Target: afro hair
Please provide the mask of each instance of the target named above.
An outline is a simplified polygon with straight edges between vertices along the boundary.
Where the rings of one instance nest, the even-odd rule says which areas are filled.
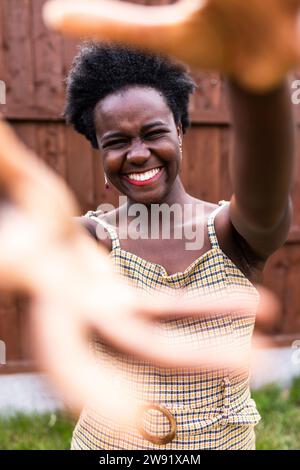
[[[75,129],[89,140],[94,148],[99,149],[96,137],[94,118],[94,110],[99,101],[108,95],[132,85],[152,87],[162,94],[173,115],[177,126],[180,122],[184,133],[190,124],[188,112],[189,95],[193,93],[196,86],[183,63],[174,62],[164,56],[141,51],[124,45],[99,42],[87,42],[82,45],[73,62],[72,67],[66,79],[66,103],[63,115],[67,123],[73,125]]]

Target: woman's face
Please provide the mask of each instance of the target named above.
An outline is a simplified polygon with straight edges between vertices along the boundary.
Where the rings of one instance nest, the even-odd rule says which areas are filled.
[[[109,95],[99,102],[95,110],[95,122],[97,139],[103,159],[104,170],[109,180],[118,190],[132,201],[146,204],[162,202],[171,189],[180,169],[181,157],[179,142],[181,135],[180,126],[176,127],[173,115],[161,94],[153,88],[134,86]]]

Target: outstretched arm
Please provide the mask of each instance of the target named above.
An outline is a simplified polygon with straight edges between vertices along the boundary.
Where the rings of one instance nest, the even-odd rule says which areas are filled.
[[[227,311],[235,311],[252,306],[252,300],[232,298],[232,291],[229,298],[216,299],[198,298],[191,301],[169,296],[163,296],[159,291],[147,296],[140,294],[116,274],[104,248],[90,239],[85,229],[71,219],[78,211],[77,203],[63,181],[52,172],[19,141],[9,126],[0,121],[0,289],[25,291],[31,297],[30,317],[36,355],[40,363],[50,374],[72,408],[80,409],[87,402],[101,413],[111,418],[131,420],[136,414],[138,403],[125,380],[120,391],[114,387],[115,379],[124,379],[113,363],[109,369],[95,364],[88,351],[90,332],[96,332],[110,345],[118,350],[164,365],[178,367],[185,366],[194,367],[209,366],[213,368],[225,364],[240,364],[246,358],[236,355],[235,349],[227,351],[228,338],[224,338],[224,352],[204,347],[195,351],[191,344],[171,346],[161,341],[155,328],[155,320],[159,318],[179,316],[217,315]],[[278,307],[270,294],[263,294],[259,307],[260,312],[269,313]]]
[[[295,131],[295,123],[291,100],[291,89],[289,81],[285,79],[281,84],[271,91],[260,95],[246,91],[231,80],[228,83],[228,87],[234,130],[234,149],[230,163],[230,170],[234,193],[230,205],[230,218],[235,228],[259,257],[264,260],[286,241],[291,223],[293,211],[290,194],[295,174],[296,158]]]
[[[87,332],[97,330],[113,347],[170,366],[200,366],[204,364],[216,367],[233,364],[243,359],[236,354],[214,354],[204,348],[198,352],[176,346],[176,351],[159,342],[151,328],[151,320],[165,316],[208,315],[214,312],[238,311],[242,306],[240,298],[205,303],[204,299],[196,299],[194,304],[160,297],[142,298],[115,275],[104,253],[70,219],[79,212],[74,199],[62,182],[40,165],[36,159],[17,140],[6,124],[0,122],[0,198],[4,192],[5,200],[0,200],[0,286],[12,290],[22,288],[33,296],[31,316],[36,346],[43,362],[75,407],[81,407],[85,401],[91,403],[103,413],[118,416],[133,412],[137,405],[124,386],[119,395],[113,387],[112,381],[115,369],[108,373],[100,368],[96,371],[87,352]],[[141,6],[138,12],[134,5],[112,8],[112,2],[102,0],[55,0],[55,9],[48,9],[47,22],[58,30],[105,39],[124,40],[137,45],[142,43],[159,52],[170,53],[193,65],[214,68],[231,75],[250,89],[267,89],[279,83],[283,75],[298,59],[296,35],[296,7],[300,2],[295,0],[255,0],[248,2],[241,0],[184,0],[172,10],[177,19],[170,22],[170,16]],[[260,312],[270,312],[275,305],[270,296],[261,295]],[[273,213],[274,218],[280,212],[283,199],[279,198]],[[16,236],[16,224],[22,230],[22,240]],[[188,13],[182,11],[183,6],[188,7]],[[135,26],[128,30],[128,22]],[[284,42],[280,35],[284,31]]]

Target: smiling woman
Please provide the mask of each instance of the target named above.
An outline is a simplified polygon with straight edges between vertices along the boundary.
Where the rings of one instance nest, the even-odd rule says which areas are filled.
[[[166,58],[124,47],[93,43],[85,45],[79,53],[67,82],[68,91],[66,113],[69,122],[88,139],[101,159],[110,182],[125,196],[126,203],[107,213],[91,210],[79,219],[96,241],[92,240],[70,217],[79,210],[67,187],[21,144],[8,126],[0,121],[0,183],[3,187],[0,219],[0,287],[25,290],[34,298],[31,310],[33,336],[38,358],[52,373],[58,388],[65,389],[71,407],[83,409],[72,439],[72,449],[253,449],[255,445],[254,427],[260,418],[250,393],[248,358],[259,294],[254,283],[269,256],[285,242],[291,222],[292,208],[290,196],[294,165],[293,120],[288,85],[284,75],[292,64],[298,63],[296,6],[300,0],[205,0],[181,0],[179,6],[153,8],[103,0],[58,0],[56,13],[68,6],[67,17],[56,15],[56,27],[67,32],[70,21],[90,33],[109,34],[155,51],[171,54],[193,66],[214,68],[226,76],[235,134],[235,148],[230,157],[230,175],[233,191],[231,201],[207,202],[192,197],[184,188],[180,174],[183,136],[189,124],[188,101],[195,86],[185,67]],[[172,229],[188,227],[202,232],[201,246],[187,251],[185,238],[152,236],[152,208],[155,204],[190,209],[188,219],[171,220]],[[185,163],[186,172],[193,172],[194,190],[205,193],[200,181],[214,179],[209,148],[204,137],[202,145],[189,145],[189,159]],[[144,207],[152,238],[121,237],[123,225],[133,217],[130,211],[137,202]],[[177,15],[177,24],[171,24],[162,13],[180,10],[183,4],[194,5],[188,16]],[[85,347],[91,338],[93,332],[94,358]],[[101,244],[96,227],[102,227],[107,235]],[[100,16],[104,6],[109,10],[110,23]],[[118,277],[116,271],[125,277],[138,292]],[[222,165],[227,182],[228,174],[221,151]],[[199,217],[195,215],[198,205],[203,209]],[[130,14],[131,27],[123,23]],[[160,289],[171,296],[160,297]],[[40,46],[33,56],[41,57]],[[101,248],[106,245],[110,253]]]
[[[184,66],[162,56],[145,53],[123,46],[92,42],[84,45],[75,60],[67,82],[66,119],[99,150],[107,178],[126,198],[126,202],[110,212],[90,211],[80,219],[90,232],[92,221],[96,240],[98,226],[106,232],[107,238],[99,237],[99,243],[106,245],[117,272],[132,282],[133,286],[152,298],[159,289],[172,294],[180,291],[188,298],[197,296],[201,293],[224,297],[226,289],[238,289],[248,298],[253,306],[257,305],[258,293],[253,284],[253,267],[258,260],[247,251],[248,265],[229,218],[229,205],[223,200],[218,205],[197,199],[186,192],[180,177],[182,154],[182,138],[189,125],[188,106],[195,84]],[[72,448],[77,449],[247,449],[255,446],[254,426],[260,418],[250,394],[248,363],[234,371],[222,366],[213,370],[204,366],[201,371],[193,372],[178,368],[172,371],[109,349],[102,338],[94,337],[94,353],[100,363],[109,365],[113,362],[123,374],[124,379],[137,394],[141,403],[141,411],[135,429],[126,429],[96,413],[88,407],[84,409],[73,433]],[[216,353],[221,357],[220,347],[226,340],[248,351],[256,312],[252,310],[243,313],[243,319],[228,314],[211,316],[197,320],[189,318],[169,319],[158,324],[157,328],[162,341],[172,344],[180,356],[180,344],[189,344],[197,350],[208,346],[207,358]],[[152,238],[121,237],[127,223],[131,221],[131,210],[138,202],[148,212],[145,220],[152,234],[154,205],[164,205],[168,207],[190,208],[189,219],[171,221],[171,226],[188,224],[204,234],[201,246],[187,251],[185,236],[164,238],[162,234]],[[162,231],[170,220],[162,217]],[[202,209],[202,216],[197,218],[199,205]]]

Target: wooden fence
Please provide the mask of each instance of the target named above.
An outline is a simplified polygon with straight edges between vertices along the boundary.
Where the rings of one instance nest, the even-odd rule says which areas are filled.
[[[6,105],[0,105],[0,110],[13,126],[18,135],[56,172],[64,178],[75,193],[82,209],[82,213],[104,202],[117,203],[117,192],[104,190],[102,165],[98,154],[84,138],[65,125],[61,115],[64,102],[64,80],[76,52],[77,42],[47,31],[41,20],[41,7],[45,0],[0,0],[0,78],[6,85]],[[223,83],[218,74],[192,71],[198,87],[191,103],[192,126],[185,138],[182,178],[187,191],[194,196],[204,200],[215,202],[221,199],[229,199],[232,193],[228,167],[229,156],[232,149],[232,130]],[[277,293],[282,302],[282,314],[271,333],[279,345],[290,345],[293,339],[300,338],[300,248],[300,174],[299,171],[293,193],[295,215],[288,242],[268,260],[263,283]],[[28,330],[28,300],[18,294],[13,296],[0,292],[0,339],[6,342],[7,350],[7,365],[0,367],[0,374],[34,370],[34,364],[31,359],[30,342]],[[296,109],[298,123],[300,111]]]

